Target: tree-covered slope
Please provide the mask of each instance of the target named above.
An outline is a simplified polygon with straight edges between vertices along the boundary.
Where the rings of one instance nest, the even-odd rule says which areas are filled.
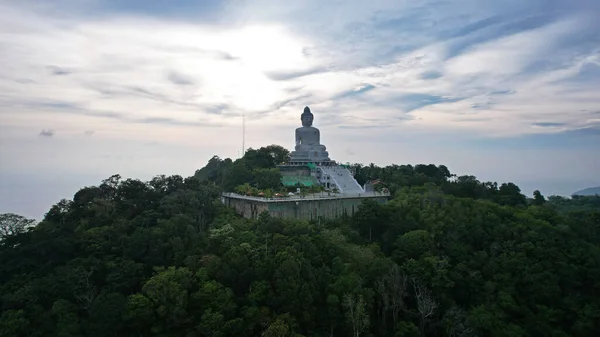
[[[70,199],[55,204],[37,226],[11,215],[2,225],[18,224],[0,240],[0,336],[424,336],[594,336],[600,329],[600,207],[593,205],[571,212],[538,194],[531,200],[522,195],[516,185],[480,182],[473,176],[454,177],[444,166],[356,166],[358,180],[381,179],[395,195],[387,205],[365,203],[354,217],[314,223],[271,218],[265,213],[257,220],[242,219],[218,203],[218,194],[228,185],[255,183],[256,170],[272,168],[277,163],[276,152],[262,148],[237,161],[215,157],[193,177],[159,176],[147,182],[113,176],[94,187],[84,187]]]

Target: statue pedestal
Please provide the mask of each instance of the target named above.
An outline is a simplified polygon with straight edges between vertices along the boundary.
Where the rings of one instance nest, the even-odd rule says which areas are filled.
[[[306,163],[311,162],[315,163],[322,162],[329,162],[330,160],[329,156],[327,151],[292,151],[291,154],[290,163]]]

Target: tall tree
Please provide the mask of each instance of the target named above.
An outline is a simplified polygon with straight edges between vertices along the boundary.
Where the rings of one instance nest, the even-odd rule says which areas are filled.
[[[414,276],[411,280],[415,294],[416,299],[417,303],[417,308],[419,312],[420,316],[420,328],[422,333],[425,334],[425,325],[428,320],[434,315],[437,308],[438,308],[438,304],[433,297],[431,293],[427,287],[422,283],[423,282]]]
[[[359,337],[362,333],[370,324],[369,317],[366,310],[366,304],[362,295],[363,294],[348,294],[350,293],[344,295],[343,304],[346,310],[347,319],[351,324],[353,332],[353,337]]]
[[[533,204],[537,206],[540,206],[546,203],[545,197],[543,196],[539,190],[535,190],[533,193],[534,198],[533,200]]]
[[[29,228],[33,227],[36,222],[35,220],[26,218],[22,216],[12,213],[4,213],[0,215],[0,241],[4,240],[11,236],[17,235],[25,232]]]

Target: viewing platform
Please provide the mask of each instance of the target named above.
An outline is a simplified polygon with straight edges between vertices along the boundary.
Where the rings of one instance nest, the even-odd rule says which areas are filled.
[[[297,195],[292,195],[277,197],[266,197],[250,196],[233,193],[222,193],[221,198],[221,202],[225,205],[234,209],[239,214],[244,217],[251,219],[257,219],[260,214],[265,211],[274,217],[299,219],[304,220],[316,220],[322,218],[338,218],[344,216],[352,216],[359,208],[365,200],[372,200],[379,203],[386,203],[390,196],[390,192],[344,193],[330,193],[324,192],[305,196]]]
[[[372,191],[374,192],[354,193],[331,193],[325,192],[312,194],[304,196],[300,195],[286,195],[278,197],[265,197],[244,195],[231,192],[223,192],[221,197],[238,198],[238,199],[251,200],[265,202],[290,202],[308,200],[319,200],[340,199],[371,198],[390,197],[390,192],[382,192]]]

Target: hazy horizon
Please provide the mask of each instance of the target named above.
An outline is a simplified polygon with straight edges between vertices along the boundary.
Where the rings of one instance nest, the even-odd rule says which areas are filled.
[[[174,152],[175,148],[167,148],[163,147],[158,151],[152,149],[161,145],[148,143],[146,152],[137,152],[136,165],[131,164],[135,159],[125,151],[110,154],[110,149],[103,155],[99,155],[97,159],[101,160],[113,156],[116,164],[89,174],[89,169],[96,164],[87,162],[85,168],[62,170],[58,167],[45,171],[43,175],[37,174],[37,169],[33,168],[19,172],[9,173],[3,172],[0,178],[0,213],[15,213],[40,220],[52,205],[63,199],[72,199],[75,192],[86,186],[98,186],[102,180],[114,174],[119,174],[125,179],[130,178],[148,181],[153,177],[161,174],[170,175],[177,174],[185,177],[193,175],[196,170],[204,166],[213,155],[217,155],[222,158],[236,159],[241,151],[241,142],[240,147],[233,156],[222,155],[218,153],[210,154],[209,150],[203,151],[202,158],[187,158],[185,153]],[[585,188],[599,186],[596,180],[579,180],[575,177],[571,180],[535,180],[495,179],[484,172],[470,172],[456,171],[449,163],[417,162],[404,162],[399,164],[427,164],[446,165],[454,175],[475,175],[481,181],[514,182],[521,188],[523,194],[531,197],[534,190],[539,190],[547,197],[551,195],[569,196],[574,192]],[[169,170],[169,162],[180,160],[185,158],[179,170]],[[140,166],[148,166],[156,168],[156,172],[140,169]],[[262,145],[257,144],[254,148],[270,145],[266,143]],[[379,166],[386,166],[392,162],[382,164],[374,163]],[[371,162],[361,162],[367,166]],[[350,160],[337,160],[344,163]],[[189,148],[188,151],[192,152],[194,148]],[[138,161],[143,157],[143,163]],[[61,160],[59,156],[54,159]]]

